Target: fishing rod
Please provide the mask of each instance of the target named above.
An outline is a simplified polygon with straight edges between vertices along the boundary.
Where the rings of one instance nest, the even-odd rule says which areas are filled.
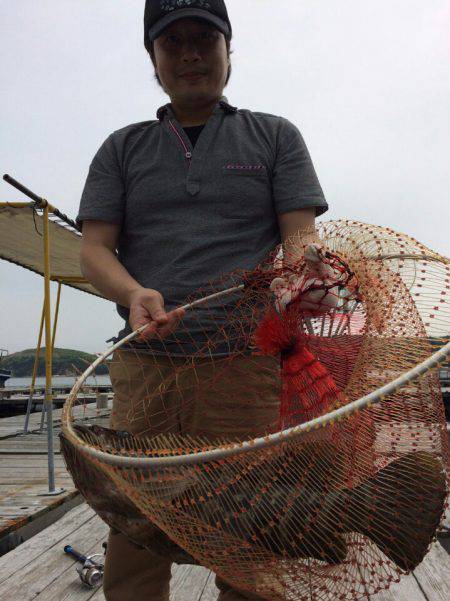
[[[9,175],[8,174],[4,174],[2,179],[30,198],[34,201],[33,205],[35,209],[43,209],[48,207],[49,211],[65,223],[81,233],[81,226],[65,214],[60,212],[57,208],[52,205],[44,198],[37,195],[21,183]]]
[[[104,564],[98,560],[103,558],[103,554],[95,554],[87,556],[77,551],[70,545],[66,545],[64,548],[64,552],[74,558],[80,564],[76,569],[82,582],[92,588],[97,586],[102,582],[104,570]]]

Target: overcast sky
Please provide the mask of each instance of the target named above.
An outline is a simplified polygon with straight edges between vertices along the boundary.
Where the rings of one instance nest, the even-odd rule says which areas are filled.
[[[286,116],[302,130],[331,209],[323,219],[348,218],[390,227],[408,233],[442,254],[450,254],[449,227],[450,153],[450,0],[227,0],[234,31],[233,75],[225,94],[235,106]],[[156,109],[168,100],[154,81],[152,68],[142,42],[143,0],[0,0],[0,34],[1,110],[0,173],[8,173],[74,218],[90,162],[101,143],[111,132],[130,123],[155,118]],[[35,346],[42,301],[43,278],[0,260],[0,346],[12,352]],[[56,345],[95,352],[106,349],[105,341],[122,326],[111,303],[65,288]],[[1,201],[26,199],[1,180],[0,197]]]

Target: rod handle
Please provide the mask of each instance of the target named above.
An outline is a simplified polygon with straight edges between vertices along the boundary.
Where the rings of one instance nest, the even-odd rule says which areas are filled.
[[[86,562],[87,558],[86,556],[78,552],[70,545],[66,545],[64,548],[64,552],[69,555],[73,557],[78,561],[83,564]]]

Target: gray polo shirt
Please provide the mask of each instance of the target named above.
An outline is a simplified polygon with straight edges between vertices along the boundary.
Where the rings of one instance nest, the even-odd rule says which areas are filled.
[[[163,296],[168,310],[183,304],[188,296],[211,281],[238,269],[250,270],[257,266],[280,241],[277,215],[314,206],[318,216],[328,208],[306,146],[298,129],[283,117],[232,107],[224,96],[216,106],[194,148],[182,127],[176,120],[169,104],[159,109],[155,120],[132,124],[112,133],[102,145],[92,161],[80,204],[78,220],[99,220],[121,225],[118,258],[131,275],[143,286],[158,290]],[[212,324],[207,310],[202,323],[199,309],[190,327],[193,347],[200,347]],[[188,343],[184,346],[173,341],[173,355],[189,352]],[[118,306],[119,314],[127,321],[128,309]],[[130,332],[128,324],[120,335]],[[184,324],[189,328],[189,318],[187,314]]]

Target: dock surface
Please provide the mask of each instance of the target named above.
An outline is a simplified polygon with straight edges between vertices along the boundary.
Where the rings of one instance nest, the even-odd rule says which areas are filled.
[[[49,512],[59,509],[54,519],[63,514],[64,506],[71,507],[79,496],[71,477],[66,470],[59,446],[59,438],[61,410],[53,410],[54,431],[53,435],[55,458],[55,482],[58,489],[64,489],[62,493],[55,496],[48,496],[47,437],[46,431],[39,432],[41,417],[39,412],[30,415],[30,433],[23,435],[24,415],[0,419],[0,554],[12,548],[26,536],[22,530],[31,526],[31,522],[41,521],[41,526],[46,523],[42,521]],[[97,410],[96,404],[88,404],[83,410],[83,420],[107,426],[109,410]]]
[[[63,552],[64,545],[69,544],[87,554],[98,553],[102,551],[102,543],[106,540],[108,528],[85,503],[69,512],[61,519],[17,548],[0,558],[0,599],[11,601],[29,601],[37,599],[41,601],[105,601],[101,587],[93,591],[81,583],[75,570],[75,562]],[[389,590],[371,597],[371,601],[448,601],[450,597],[450,557],[439,543],[434,543],[428,555],[414,573],[408,576]],[[214,584],[214,574],[204,568],[191,566],[173,566],[171,588],[171,601],[215,601],[218,592]]]
[[[30,538],[0,558],[0,599],[11,601],[26,601],[38,599],[44,601],[105,601],[102,589],[92,590],[82,584],[75,570],[75,562],[63,552],[64,544],[70,544],[87,554],[101,552],[101,545],[106,540],[108,528],[84,502],[80,505],[81,500],[65,467],[60,452],[58,438],[61,410],[54,410],[54,436],[56,485],[65,489],[63,493],[55,497],[38,495],[47,491],[47,438],[45,432],[39,433],[40,413],[31,414],[30,434],[22,435],[24,416],[0,419],[0,538],[10,536],[35,523],[37,534],[29,533]],[[422,564],[410,575],[387,591],[371,597],[371,601],[448,601],[450,597],[450,556],[439,543],[435,543]],[[174,566],[171,587],[171,601],[215,601],[218,592],[214,584],[214,574],[204,568],[189,566]],[[82,420],[103,425],[108,423],[109,410],[97,410],[95,404],[85,406]],[[51,525],[43,524],[48,514]],[[450,523],[447,517],[446,528],[449,533]]]
[[[31,391],[30,387],[23,386],[21,387],[0,387],[0,409],[3,413],[14,410],[15,413],[20,407],[25,414]],[[106,393],[111,400],[113,395],[111,384],[85,385],[78,394],[78,399],[83,402],[88,403],[95,402],[99,393]],[[73,384],[68,385],[55,385],[52,389],[52,397],[54,407],[61,408],[69,396]],[[45,396],[45,385],[36,385],[33,390],[33,394],[31,400],[31,407],[33,411],[40,410],[44,402]]]
[[[69,512],[57,522],[9,553],[0,558],[0,599],[7,599],[11,601],[29,601],[37,599],[41,601],[105,601],[101,588],[93,590],[82,584],[75,570],[76,563],[63,552],[64,545],[70,544],[75,548],[89,554],[102,552],[102,543],[106,540],[108,528],[85,503]],[[171,601],[214,601],[218,595],[214,583],[214,575],[204,568],[192,566],[174,566],[171,587]]]

